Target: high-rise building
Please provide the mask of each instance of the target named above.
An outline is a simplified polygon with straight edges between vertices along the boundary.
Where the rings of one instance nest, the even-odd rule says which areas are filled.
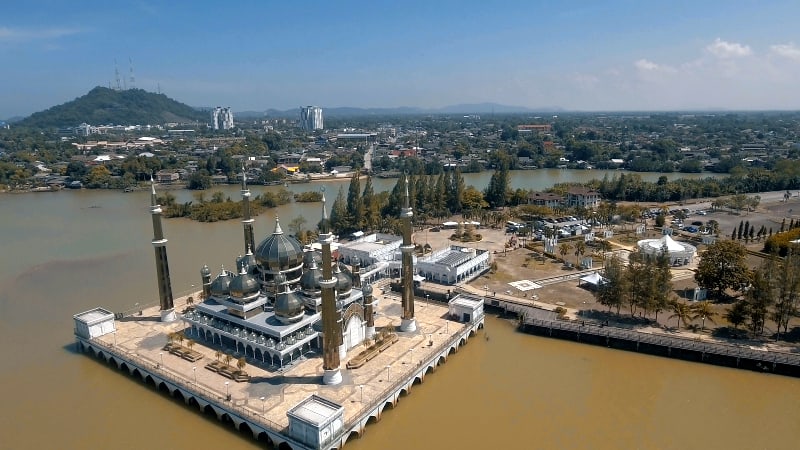
[[[300,107],[300,127],[304,130],[311,131],[324,128],[322,108],[317,106]]]
[[[220,130],[218,129],[226,130],[234,128],[233,113],[230,107],[223,108],[221,107],[217,107],[212,110],[211,115],[211,128],[214,130]]]

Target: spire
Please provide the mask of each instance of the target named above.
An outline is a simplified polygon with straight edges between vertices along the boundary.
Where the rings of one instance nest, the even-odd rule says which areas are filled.
[[[281,229],[278,216],[276,215],[275,219],[276,221],[275,230],[273,234],[283,234],[283,230]]]
[[[405,188],[404,193],[403,208],[409,208],[410,199],[409,198],[409,183],[407,173],[404,175],[405,181]]]
[[[157,197],[156,193],[154,180],[152,176],[152,174],[150,178],[151,184],[151,206],[153,207],[157,206]]]
[[[328,233],[328,217],[326,208],[325,187],[323,185],[320,189],[322,196],[321,200],[322,204],[322,216],[320,228],[321,233]]]

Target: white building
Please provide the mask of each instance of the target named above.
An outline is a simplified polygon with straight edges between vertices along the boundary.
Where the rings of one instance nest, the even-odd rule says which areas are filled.
[[[417,273],[428,281],[449,285],[466,282],[476,277],[489,268],[489,252],[473,248],[451,245],[450,247],[436,251],[425,257],[419,258],[415,266]]]
[[[233,113],[230,107],[217,107],[212,110],[211,115],[211,128],[214,130],[218,130],[220,129],[225,130],[232,129],[234,125]]]
[[[312,131],[324,128],[322,108],[317,106],[300,107],[300,118],[299,125],[303,130]]]

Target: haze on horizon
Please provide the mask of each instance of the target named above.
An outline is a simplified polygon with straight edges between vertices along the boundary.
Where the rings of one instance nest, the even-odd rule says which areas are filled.
[[[795,85],[800,76],[800,34],[796,26],[800,1],[695,1],[645,2],[632,0],[558,2],[528,1],[418,1],[388,2],[354,1],[309,3],[287,2],[191,2],[56,2],[34,0],[5,4],[0,21],[0,58],[7,62],[0,73],[0,117],[25,116],[83,95],[93,87],[115,85],[115,59],[124,84],[129,84],[129,57],[133,62],[136,87],[162,93],[193,106],[231,106],[235,111],[295,108],[306,104],[325,106],[437,108],[453,104],[490,102],[533,108],[557,107],[582,111],[722,109],[737,110],[800,109],[800,91]]]

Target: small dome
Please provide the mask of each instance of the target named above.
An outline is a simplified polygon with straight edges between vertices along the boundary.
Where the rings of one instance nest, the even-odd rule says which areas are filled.
[[[310,268],[313,260],[319,268],[321,264],[322,259],[321,254],[313,250],[308,250],[304,252],[303,259],[303,263],[305,268]]]
[[[229,295],[229,288],[232,280],[229,273],[223,269],[219,276],[212,281],[210,288],[212,296],[221,297]]]
[[[362,287],[363,296],[364,295],[372,295],[373,291],[373,288],[371,284],[367,284]]]
[[[339,294],[343,294],[348,292],[352,290],[352,280],[350,276],[345,272],[341,270],[339,263],[334,264],[334,275],[336,279],[336,289]]]
[[[237,265],[240,271],[243,266],[248,273],[253,274],[257,266],[257,261],[255,257],[252,252],[249,252],[245,255],[237,258]]]
[[[304,313],[304,303],[297,293],[283,290],[284,291],[277,294],[274,307],[274,312],[277,319],[284,324],[289,324],[298,322],[302,317]]]
[[[206,265],[205,264],[201,270],[201,276],[203,277],[207,277],[211,275],[211,272],[208,266]]]
[[[276,217],[276,225],[274,233],[262,241],[257,247],[254,255],[257,261],[265,270],[276,271],[291,269],[296,267],[302,263],[303,259],[303,252],[302,245],[292,236],[288,236],[284,234],[280,226],[279,222]]]
[[[242,273],[232,278],[229,287],[229,292],[232,297],[242,298],[246,298],[258,293],[260,288],[259,282],[253,275],[246,273]]]
[[[302,290],[307,291],[318,291],[321,289],[320,282],[322,275],[321,269],[317,266],[316,262],[312,257],[311,265],[302,275],[299,282]]]

